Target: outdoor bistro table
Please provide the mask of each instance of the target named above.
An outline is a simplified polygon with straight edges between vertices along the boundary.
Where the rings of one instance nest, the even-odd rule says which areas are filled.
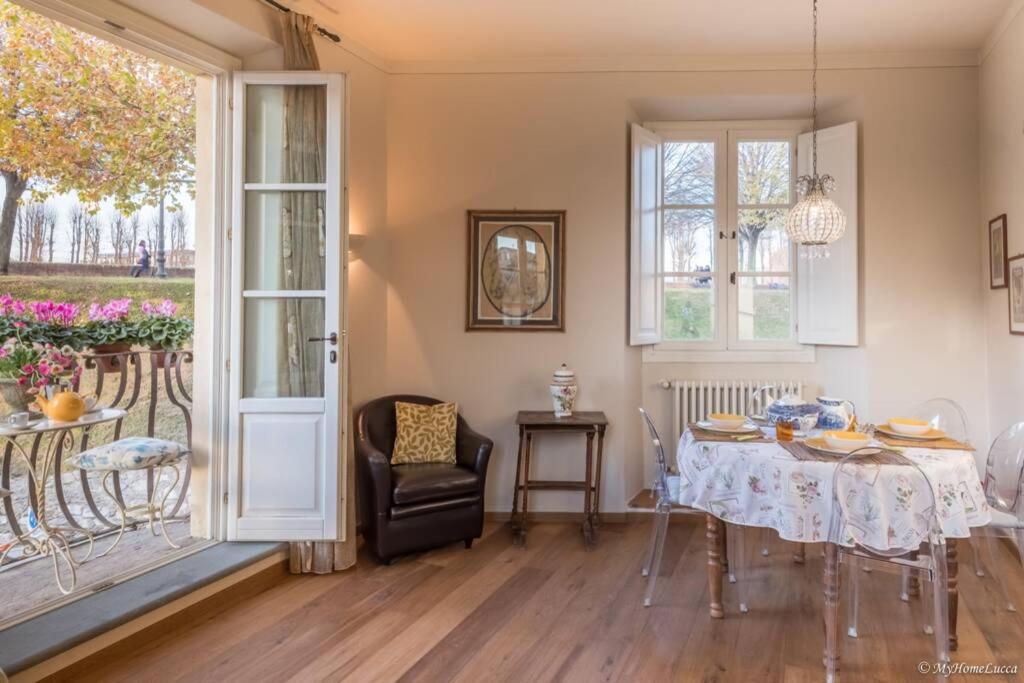
[[[600,493],[604,434],[608,423],[605,414],[599,411],[575,412],[569,417],[556,417],[552,411],[519,411],[517,418],[519,429],[519,443],[511,520],[511,525],[516,543],[525,543],[528,511],[529,491],[534,489],[583,491],[584,496],[582,532],[585,546],[588,550],[596,541],[596,529],[599,525]],[[586,438],[585,465],[584,481],[550,481],[529,479],[534,433],[571,432],[584,434]],[[518,507],[520,490],[522,494],[522,510],[521,515]],[[594,456],[594,441],[597,436],[596,463]]]
[[[81,431],[83,440],[94,426],[113,422],[127,416],[125,409],[105,408],[85,414],[77,420],[69,422],[57,422],[44,418],[25,428],[0,427],[0,444],[5,445],[16,458],[21,459],[28,470],[29,500],[37,520],[36,527],[25,529],[14,528],[15,539],[0,556],[0,567],[14,548],[21,548],[24,557],[49,556],[52,562],[57,585],[62,594],[68,594],[74,589],[77,578],[75,569],[92,555],[93,547],[93,533],[81,526],[55,526],[47,520],[46,486],[50,476],[60,478],[62,454],[73,449],[76,442],[75,431]],[[84,535],[88,542],[86,552],[79,558],[74,557],[71,547],[71,535],[76,533]],[[64,563],[70,578],[68,586],[61,578],[60,560]],[[32,438],[31,454],[18,441],[19,437]],[[43,436],[50,436],[45,448],[40,451]],[[5,479],[10,475],[5,471]],[[15,518],[9,514],[10,521]]]
[[[799,543],[826,542],[831,519],[833,474],[840,460],[799,460],[777,443],[754,443],[697,441],[688,429],[678,444],[677,461],[680,474],[679,504],[707,511],[708,571],[711,617],[722,618],[722,539],[725,523],[775,529],[783,539]],[[991,517],[972,452],[921,448],[904,448],[901,454],[921,468],[933,487],[947,550],[950,650],[957,649],[957,538],[970,538],[970,528],[987,525]],[[898,530],[912,525],[914,516],[920,514],[926,502],[899,486],[901,466],[884,464],[875,466],[878,472],[856,484],[865,500],[871,501],[859,518],[846,520],[877,548],[900,548]],[[827,542],[826,573],[826,587],[830,578],[837,580],[836,545]],[[905,548],[909,553],[919,548]]]

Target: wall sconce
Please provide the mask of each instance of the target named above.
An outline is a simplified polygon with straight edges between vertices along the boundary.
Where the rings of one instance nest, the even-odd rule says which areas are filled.
[[[361,251],[365,241],[365,235],[359,234],[348,234],[348,258],[349,262],[359,260],[361,257]]]

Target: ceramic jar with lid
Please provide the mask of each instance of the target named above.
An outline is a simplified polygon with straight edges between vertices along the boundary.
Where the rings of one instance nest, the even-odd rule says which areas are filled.
[[[563,363],[554,373],[552,383],[548,386],[553,403],[555,417],[559,418],[571,416],[578,390],[575,373]]]

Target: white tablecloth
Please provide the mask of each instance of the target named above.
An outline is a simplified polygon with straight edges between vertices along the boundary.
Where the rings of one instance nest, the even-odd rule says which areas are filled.
[[[783,539],[799,542],[822,542],[828,537],[832,504],[832,480],[838,462],[800,461],[776,443],[696,442],[688,430],[679,442],[677,457],[680,475],[679,504],[700,509],[731,523],[775,529]],[[853,513],[845,522],[841,544],[853,546],[853,539],[879,549],[906,548],[919,532],[931,499],[916,492],[913,477],[906,477],[906,467],[890,465],[865,465],[859,476],[841,488]],[[902,454],[919,465],[932,485],[944,534],[951,538],[969,538],[971,527],[983,526],[991,520],[973,455],[966,451],[908,448]]]

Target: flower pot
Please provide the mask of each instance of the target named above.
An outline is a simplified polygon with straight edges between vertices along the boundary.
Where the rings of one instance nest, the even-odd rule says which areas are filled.
[[[157,368],[164,369],[166,366],[169,351],[166,350],[161,346],[157,344],[153,344],[148,347],[154,353],[150,354],[156,359]]]
[[[18,383],[16,379],[0,379],[0,394],[8,405],[12,412],[22,412],[27,411],[30,403],[34,400],[33,396],[29,394],[26,388]]]
[[[103,370],[109,372],[121,371],[123,360],[127,357],[123,355],[105,355],[108,354],[124,354],[130,351],[132,345],[127,342],[115,342],[117,343],[100,344],[93,347],[93,351],[97,355],[96,361]]]

